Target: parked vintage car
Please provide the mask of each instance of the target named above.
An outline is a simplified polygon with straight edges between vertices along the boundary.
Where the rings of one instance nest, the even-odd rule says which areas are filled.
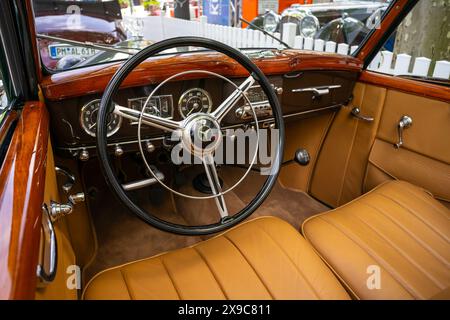
[[[284,48],[255,48],[245,41],[231,46],[211,38],[192,36],[166,37],[138,51],[103,45],[99,50],[113,54],[96,55],[74,67],[49,73],[40,62],[43,54],[36,36],[37,24],[31,0],[0,1],[0,68],[8,103],[0,118],[0,299],[75,300],[159,300],[146,308],[146,317],[193,319],[216,318],[189,314],[188,305],[209,306],[207,301],[177,303],[164,303],[160,300],[235,300],[223,305],[263,305],[245,318],[291,318],[305,311],[293,302],[271,309],[271,300],[379,300],[450,299],[450,104],[449,71],[447,62],[417,59],[413,69],[421,78],[410,77],[407,53],[392,52],[404,72],[391,74],[390,59],[377,72],[370,68],[389,36],[397,29],[397,40],[407,38],[400,34],[404,21],[418,30],[415,40],[421,39],[432,18],[415,25],[409,20],[424,1],[394,0],[379,27],[372,30],[352,55]],[[69,305],[58,316],[72,315],[81,308],[82,303]],[[135,305],[114,303],[127,316]],[[33,303],[37,314],[52,315],[53,308],[44,309]],[[213,27],[233,34],[248,30]],[[448,48],[448,37],[444,37],[442,47]],[[445,67],[432,73],[433,65]],[[314,311],[324,306],[314,302]],[[102,303],[103,312],[111,308]],[[19,303],[13,304],[17,315]],[[412,309],[411,303],[401,311]],[[183,26],[196,24],[182,21]]]
[[[285,10],[279,15],[272,11],[267,11],[262,15],[255,18],[251,23],[257,26],[261,27],[270,32],[283,32],[283,24],[288,22],[297,24],[297,34],[306,37],[314,37],[318,31],[332,21],[338,19],[349,17],[361,22],[361,26],[366,25],[367,19],[380,9],[384,10],[388,6],[388,2],[378,1],[372,1],[348,0],[346,1],[340,1],[333,3],[322,3],[306,5],[295,4]],[[337,23],[347,22],[342,20]],[[253,28],[250,24],[247,28]],[[336,42],[336,38],[331,40]]]
[[[45,35],[66,38],[71,40],[111,45],[126,39],[126,33],[122,24],[122,19],[120,6],[117,0],[99,1],[91,1],[87,0],[77,1],[55,0],[33,0],[34,7],[36,28],[36,33]],[[94,49],[81,46],[65,44],[50,40],[40,39],[39,44],[41,58],[44,65],[51,70],[58,68],[58,62],[62,57],[71,56],[78,58],[85,58],[94,55],[97,51]]]

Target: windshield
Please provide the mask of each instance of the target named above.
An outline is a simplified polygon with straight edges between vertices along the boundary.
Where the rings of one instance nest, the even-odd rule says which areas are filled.
[[[317,4],[309,0],[305,1],[306,5],[294,4],[286,6],[284,1],[259,1],[256,9],[250,5],[249,1],[233,0],[78,0],[33,0],[35,24],[41,59],[44,66],[51,71],[60,71],[126,59],[150,44],[174,37],[185,36],[200,36],[216,40],[249,53],[270,49],[292,48],[321,50],[330,52],[333,47],[335,52],[342,54],[352,54],[363,40],[371,28],[376,27],[373,21],[380,21],[380,16],[385,12],[390,1],[322,1]],[[178,48],[165,53],[191,51],[199,48]]]

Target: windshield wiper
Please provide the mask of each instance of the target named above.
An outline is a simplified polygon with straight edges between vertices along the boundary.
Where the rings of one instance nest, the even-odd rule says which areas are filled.
[[[242,17],[239,17],[240,21],[245,23],[251,26],[257,30],[270,37],[286,47],[287,49],[291,49],[293,48],[280,39],[276,37],[270,33],[250,22],[246,20]]]
[[[93,43],[88,41],[83,41],[85,42],[73,40],[58,37],[40,34],[37,34],[36,37],[42,39],[50,40],[54,41],[68,44],[78,46],[106,51],[118,53],[122,53],[130,55],[134,55],[135,53],[130,52],[129,50],[134,50],[139,51],[139,49],[133,48],[128,48],[127,50],[121,49],[114,47],[106,46]]]

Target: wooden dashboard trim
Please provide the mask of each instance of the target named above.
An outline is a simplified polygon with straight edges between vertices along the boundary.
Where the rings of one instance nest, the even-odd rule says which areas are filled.
[[[230,78],[243,77],[248,75],[245,69],[235,61],[217,52],[202,52],[200,53],[183,53],[174,55],[153,57],[140,64],[123,83],[122,88],[148,85],[161,82],[170,76],[182,71],[200,69],[215,72]],[[102,93],[113,75],[123,62],[115,62],[66,71],[45,77],[41,83],[41,87],[46,98],[54,101],[92,94]],[[328,53],[296,50],[273,51],[278,53],[275,57],[254,59],[257,66],[267,75],[275,75],[308,70],[334,70],[360,72],[362,67],[362,61],[354,57]],[[204,73],[198,76],[205,77]]]
[[[386,88],[414,94],[420,96],[442,100],[446,102],[450,102],[450,88],[448,87],[438,85],[425,82],[402,78],[370,71],[363,71],[357,81],[369,84],[375,85]]]
[[[42,205],[44,196],[45,172],[49,130],[49,118],[45,106],[39,102],[30,102],[25,105],[16,127],[4,161],[0,170],[0,233],[2,237],[0,244],[0,299],[33,299],[36,286],[36,269],[39,251]]]

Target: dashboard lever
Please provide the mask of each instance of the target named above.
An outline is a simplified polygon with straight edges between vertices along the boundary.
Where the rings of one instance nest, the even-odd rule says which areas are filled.
[[[353,116],[358,119],[361,120],[368,122],[373,122],[374,120],[374,118],[372,117],[361,115],[361,111],[359,107],[354,107],[351,111],[352,116]]]
[[[72,188],[75,183],[76,180],[74,175],[67,170],[67,169],[59,167],[56,166],[55,169],[56,173],[62,176],[66,177],[67,180],[64,183],[62,187],[63,191],[66,193],[68,193]]]
[[[122,186],[125,191],[131,191],[147,187],[155,184],[159,181],[164,181],[165,177],[163,173],[159,171],[154,169],[154,173],[158,179],[158,180],[153,177],[146,179],[136,181],[124,184]]]
[[[310,87],[306,88],[292,89],[293,94],[294,93],[305,92],[312,92],[313,94],[313,99],[323,96],[327,95],[329,94],[331,89],[336,89],[341,88],[341,85],[330,85],[330,86]]]

